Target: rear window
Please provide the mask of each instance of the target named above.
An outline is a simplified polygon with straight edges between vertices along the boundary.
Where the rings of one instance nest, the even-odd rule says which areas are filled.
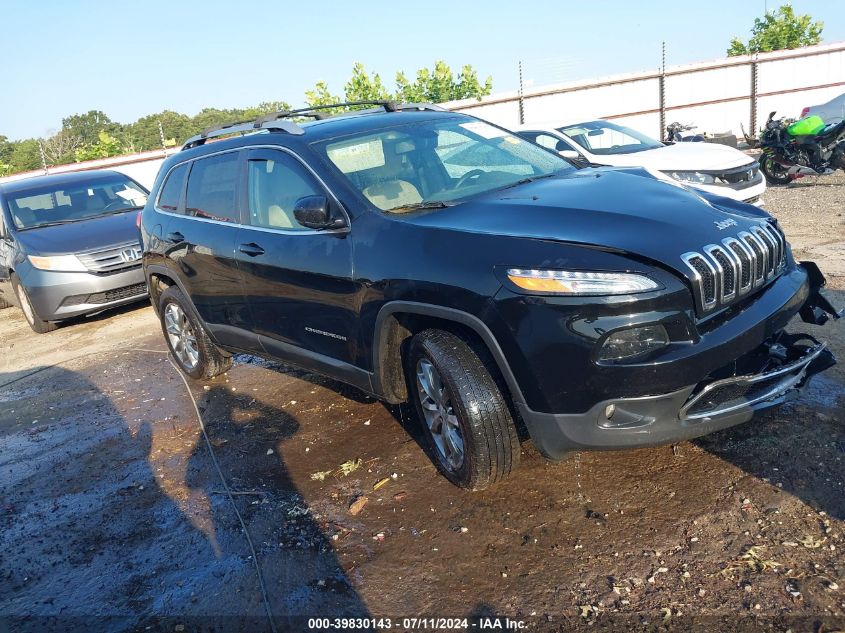
[[[28,230],[50,225],[64,224],[89,219],[97,216],[123,213],[141,208],[146,203],[147,193],[141,186],[122,174],[94,177],[89,181],[82,180],[69,184],[54,186],[43,186],[6,195],[14,225],[20,230]]]
[[[232,152],[197,160],[193,163],[188,180],[186,199],[186,213],[197,217],[226,222],[239,222],[239,214],[236,195],[238,168],[238,153]]]
[[[179,204],[184,184],[184,180],[188,170],[188,162],[174,168],[168,176],[160,192],[157,207],[165,211],[172,212],[177,212],[179,208]]]

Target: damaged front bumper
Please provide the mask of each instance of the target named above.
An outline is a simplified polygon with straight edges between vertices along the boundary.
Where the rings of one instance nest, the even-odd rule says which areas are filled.
[[[596,404],[585,413],[573,414],[538,413],[516,404],[539,451],[550,459],[560,459],[573,450],[602,450],[651,446],[688,440],[750,420],[756,411],[779,405],[796,396],[812,377],[837,363],[827,345],[804,333],[793,334],[781,331],[767,339],[757,348],[695,384],[662,395],[611,399]],[[822,325],[831,319],[841,319],[845,311],[837,311],[821,291],[825,280],[814,262],[801,262],[808,276],[809,293],[798,313],[804,321],[813,325]]]

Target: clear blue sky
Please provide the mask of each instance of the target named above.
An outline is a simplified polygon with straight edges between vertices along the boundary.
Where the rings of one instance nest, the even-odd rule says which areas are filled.
[[[416,3],[391,1],[313,2],[186,0],[145,0],[138,2],[77,0],[5,1],[2,13],[4,54],[0,133],[12,139],[46,135],[60,127],[62,116],[99,108],[116,121],[127,122],[168,108],[192,115],[204,107],[242,107],[276,99],[301,105],[304,91],[323,78],[334,92],[341,92],[355,60],[378,72],[391,88],[397,69],[409,75],[441,58],[454,67],[470,62],[482,77],[493,75],[494,92],[517,88],[517,60],[524,60],[526,79],[541,84],[659,67],[661,40],[667,43],[669,65],[722,57],[732,35],[747,37],[754,18],[780,5],[779,0],[593,0],[589,2],[556,0],[467,2],[432,0]],[[845,15],[841,0],[793,0],[795,10],[825,21],[824,42],[845,41]]]

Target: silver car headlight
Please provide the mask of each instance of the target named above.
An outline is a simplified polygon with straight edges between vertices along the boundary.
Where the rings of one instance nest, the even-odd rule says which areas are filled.
[[[41,256],[28,255],[29,262],[37,269],[44,270],[67,272],[87,272],[87,268],[74,254],[69,255]]]
[[[667,172],[664,172],[672,178],[681,182],[692,184],[705,185],[715,184],[716,180],[714,175],[696,171],[671,171]]]

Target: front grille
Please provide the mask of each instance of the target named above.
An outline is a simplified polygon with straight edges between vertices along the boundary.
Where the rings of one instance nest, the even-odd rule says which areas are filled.
[[[106,274],[140,266],[141,248],[137,242],[130,242],[105,249],[76,254],[86,268],[91,272],[99,274]]]
[[[135,297],[141,297],[147,293],[147,285],[143,282],[122,287],[85,295],[75,295],[65,298],[61,305],[65,307],[70,307],[87,304],[92,305],[100,305]]]
[[[734,168],[730,170],[718,172],[710,171],[704,172],[713,175],[716,185],[726,186],[732,189],[737,190],[748,188],[757,184],[763,179],[759,169],[759,163],[755,163]]]
[[[779,274],[785,265],[786,242],[780,231],[772,224],[766,223],[722,240],[722,244],[711,244],[704,247],[701,252],[689,252],[682,255],[682,259],[690,271],[697,309],[701,315],[726,305],[736,298],[746,295],[754,288],[764,284]]]

